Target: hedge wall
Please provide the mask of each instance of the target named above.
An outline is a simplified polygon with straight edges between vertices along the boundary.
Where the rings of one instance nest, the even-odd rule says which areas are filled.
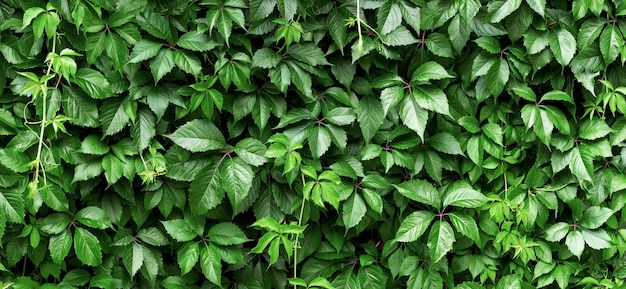
[[[3,0],[0,9],[0,288],[398,288],[624,288],[626,275],[626,116],[626,1],[584,0],[332,0]]]

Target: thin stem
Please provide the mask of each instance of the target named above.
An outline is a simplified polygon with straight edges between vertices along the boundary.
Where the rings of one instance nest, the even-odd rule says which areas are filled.
[[[294,263],[293,278],[297,278],[297,260],[298,252],[299,244],[298,246],[299,238],[299,234],[296,234],[296,236],[294,244]],[[298,220],[298,226],[301,226],[302,221],[305,202],[306,201],[303,194],[303,196],[302,203]],[[306,182],[305,178],[303,174],[301,174],[302,182],[304,187],[306,186]],[[294,289],[298,286],[294,284]]]

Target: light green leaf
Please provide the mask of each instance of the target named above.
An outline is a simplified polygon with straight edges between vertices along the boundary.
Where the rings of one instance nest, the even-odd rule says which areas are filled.
[[[388,1],[378,8],[377,13],[377,25],[381,29],[380,34],[384,35],[392,31],[401,25],[402,21],[402,16],[400,6],[396,2]]]
[[[155,246],[164,246],[169,244],[169,242],[165,235],[157,228],[153,227],[148,227],[150,228],[144,228],[138,231],[136,237],[140,240],[148,244]]]
[[[248,164],[244,163],[240,158],[226,158],[224,161],[220,169],[222,185],[222,189],[225,190],[234,210],[236,210],[248,194],[251,188],[254,177],[254,173]]]
[[[225,194],[225,192],[222,186],[221,174],[216,164],[210,164],[199,171],[189,187],[189,202],[191,211],[195,214],[200,215],[205,213],[220,204]]]
[[[99,72],[95,70],[88,68],[79,68],[76,72],[72,79],[74,83],[75,83],[85,91],[90,97],[98,99],[102,99],[111,97],[114,95],[111,89],[111,85],[103,75]]]
[[[197,233],[192,230],[183,219],[172,219],[174,220],[161,221],[168,234],[178,242],[188,242],[192,240],[198,236]]]
[[[196,55],[191,53],[187,51],[178,50],[174,51],[173,60],[177,67],[186,72],[196,77],[201,76],[202,65],[200,61]],[[159,81],[156,78],[155,81]]]
[[[136,145],[139,151],[143,151],[149,146],[151,141],[156,135],[156,118],[154,114],[150,110],[142,108],[137,113],[137,117],[135,123],[131,128],[131,134]]]
[[[126,246],[124,250],[122,260],[129,273],[131,277],[135,276],[136,274],[142,266],[144,261],[142,246],[134,242],[131,246]]]
[[[594,249],[599,250],[605,249],[611,247],[612,243],[610,236],[606,232],[606,231],[602,229],[590,230],[586,229],[582,229],[581,232],[586,244],[590,247]]]
[[[460,145],[457,139],[452,135],[445,132],[441,132],[434,135],[427,139],[427,144],[436,150],[445,153],[455,155],[464,155]]]
[[[106,135],[113,135],[118,133],[127,126],[130,120],[129,116],[124,111],[123,99],[119,98],[113,98],[104,102],[100,108],[100,122],[105,136]]]
[[[294,44],[288,49],[288,54],[295,59],[301,61],[305,63],[313,66],[322,65],[331,65],[326,59],[323,51],[317,46],[313,44]]]
[[[452,51],[451,44],[447,37],[443,33],[434,32],[433,33],[429,33],[425,41],[427,49],[432,53],[437,56],[447,58],[452,58],[453,56]],[[409,43],[408,45],[414,43]]]
[[[499,58],[495,63],[489,70],[486,76],[488,80],[488,84],[487,87],[490,93],[494,96],[499,96],[503,91],[509,79],[510,75],[510,68],[505,58]]]
[[[102,158],[102,167],[104,170],[105,177],[109,185],[113,185],[115,183],[123,176],[125,167],[123,162],[113,154],[108,154]]]
[[[583,217],[578,224],[588,229],[596,229],[603,225],[615,212],[609,208],[596,206],[592,206],[584,210]]]
[[[444,115],[450,115],[447,97],[444,92],[440,89],[436,87],[432,86],[419,86],[413,88],[413,96],[416,102],[424,109],[437,112]]]
[[[154,58],[150,60],[150,65],[151,72],[155,82],[159,82],[163,77],[173,69],[175,65],[174,56],[174,51],[169,49],[161,49]]]
[[[453,244],[456,240],[454,236],[454,232],[452,228],[448,222],[442,221],[436,221],[433,225],[430,230],[427,243],[432,263],[436,263],[448,253],[452,248]]]
[[[202,52],[211,50],[219,45],[219,43],[215,41],[211,38],[205,33],[200,31],[191,31],[184,34],[180,37],[176,43],[180,47],[194,51]]]
[[[326,153],[330,147],[331,143],[331,138],[327,128],[323,127],[319,125],[314,125],[310,127],[309,126],[307,136],[309,147],[314,158],[319,159],[322,155]]]
[[[363,98],[359,101],[359,105],[357,109],[357,120],[361,129],[362,134],[364,139],[367,144],[378,131],[382,125],[384,121],[384,114],[383,109],[380,102],[376,99],[368,96]]]
[[[270,48],[264,48],[257,50],[254,54],[252,58],[252,67],[258,67],[266,69],[273,68],[277,66],[280,62],[280,56]]]
[[[207,279],[211,282],[221,287],[221,276],[222,272],[221,267],[221,260],[218,251],[216,247],[213,243],[208,243],[208,245],[203,246],[200,250],[200,264],[202,272]]]
[[[129,58],[129,63],[138,63],[148,59],[152,58],[158,54],[162,46],[162,43],[152,41],[148,39],[142,39],[135,44]]]
[[[190,272],[198,261],[200,254],[200,250],[199,243],[195,242],[188,242],[178,249],[177,253],[177,257],[178,263],[181,269],[181,275],[184,275]]]
[[[418,211],[412,213],[403,220],[395,235],[394,242],[412,242],[417,240],[424,234],[426,230],[430,225],[435,216],[432,212],[426,211]]]
[[[69,204],[65,193],[60,186],[51,185],[40,188],[41,197],[47,206],[58,212],[64,212],[68,211]]]
[[[604,60],[605,65],[607,66],[617,59],[617,57],[625,43],[624,38],[616,25],[608,25],[603,31],[600,37],[599,43],[601,52]]]
[[[70,220],[68,216],[64,214],[57,213],[53,213],[40,220],[40,225],[39,229],[44,232],[51,235],[58,234],[62,232],[66,229],[70,222]]]
[[[250,241],[246,236],[242,230],[236,225],[232,223],[228,222],[224,222],[212,226],[209,230],[207,235],[211,241],[217,244],[226,246],[231,245],[236,245],[244,243]]]
[[[474,40],[475,43],[480,47],[490,53],[495,54],[499,54],[502,50],[501,46],[497,39],[495,37],[483,36]]]
[[[551,30],[549,34],[548,39],[551,51],[553,52],[554,56],[558,63],[564,66],[568,65],[572,59],[576,51],[576,40],[572,34],[568,31],[562,28],[559,29]]]
[[[466,188],[460,188],[450,191],[452,192],[447,193],[443,200],[443,207],[452,206],[467,208],[477,208],[481,206],[487,202],[487,198],[482,194],[474,189]]]
[[[80,227],[76,227],[74,235],[74,246],[76,255],[81,262],[86,265],[93,266],[98,266],[102,261],[102,252],[99,240],[92,233],[85,229]]]
[[[418,41],[413,35],[405,26],[400,26],[395,29],[387,34],[381,36],[383,40],[386,45],[395,47],[396,46],[406,46],[414,44],[418,42]],[[446,42],[448,40],[444,38]],[[449,49],[449,42],[448,47]]]
[[[572,254],[578,257],[579,259],[583,252],[585,247],[585,243],[582,234],[579,230],[568,232],[565,243]]]
[[[480,235],[476,221],[470,216],[466,214],[457,212],[450,212],[448,215],[450,221],[456,230],[460,232],[460,233],[474,241],[477,245],[481,243],[480,239]]]
[[[225,149],[225,140],[221,132],[214,124],[204,120],[197,119],[188,122],[180,127],[172,134],[167,136],[171,140],[178,145],[183,148],[193,152],[204,152],[212,150]]]
[[[546,0],[526,0],[526,2],[529,6],[532,9],[538,14],[542,17],[544,17],[546,6]]]
[[[75,218],[78,222],[82,224],[93,228],[104,229],[112,227],[111,221],[108,216],[104,210],[98,207],[93,206],[89,206],[82,209],[76,213]]]
[[[497,23],[501,21],[512,13],[518,9],[522,2],[522,0],[508,0],[504,1],[494,1],[490,3],[489,8],[490,23]]]
[[[358,225],[366,214],[367,208],[365,203],[360,195],[356,193],[353,193],[352,196],[345,201],[342,208],[343,221],[345,225],[346,230],[347,230]]]
[[[434,80],[439,80],[449,78],[454,78],[454,76],[450,75],[441,64],[433,61],[428,61],[417,68],[414,72],[412,76],[412,81],[415,82]]]
[[[429,205],[437,209],[441,209],[442,205],[440,194],[431,183],[418,179],[414,179],[409,181],[404,182],[399,185],[392,185],[397,189],[399,193],[406,197],[410,199],[424,204]]]
[[[584,150],[580,150],[581,147],[575,147],[569,152],[570,158],[569,167],[572,173],[577,177],[583,180],[592,181],[593,169],[592,157],[588,151]]]
[[[245,162],[250,165],[255,166],[260,166],[267,162],[267,158],[264,156],[267,149],[263,143],[256,139],[252,138],[247,138],[238,142],[235,147],[235,151],[240,158]]]
[[[564,222],[559,222],[551,226],[546,230],[545,239],[552,242],[558,242],[564,238],[567,234],[569,232],[569,228],[570,228],[569,224]]]
[[[106,50],[107,54],[112,61],[114,66],[117,71],[121,72],[123,71],[123,67],[126,62],[128,54],[128,48],[125,41],[121,37],[116,34],[112,33],[108,33],[106,39],[105,46],[106,44]]]
[[[68,230],[63,230],[60,234],[51,236],[49,242],[48,246],[50,253],[50,257],[52,258],[53,262],[57,264],[61,264],[64,260],[68,254],[71,248],[73,240],[72,233]]]

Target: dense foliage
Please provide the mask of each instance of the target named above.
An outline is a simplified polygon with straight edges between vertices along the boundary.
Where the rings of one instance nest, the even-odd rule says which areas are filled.
[[[0,288],[351,288],[621,288],[626,277],[626,98],[626,1],[618,0],[345,0],[51,0],[3,0],[0,5]]]

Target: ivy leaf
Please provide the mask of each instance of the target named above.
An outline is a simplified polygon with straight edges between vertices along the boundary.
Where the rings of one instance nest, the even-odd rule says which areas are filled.
[[[134,243],[130,246],[125,247],[122,260],[129,273],[131,277],[135,276],[136,274],[142,266],[144,261],[143,254],[142,246],[136,243]]]
[[[112,185],[118,181],[123,176],[124,172],[124,163],[118,158],[113,154],[108,154],[102,158],[102,167],[104,170],[105,177],[109,185]]]
[[[222,184],[222,176],[216,164],[210,164],[199,171],[189,187],[189,202],[191,211],[195,214],[200,215],[205,213],[220,204],[225,194]]]
[[[87,68],[81,68],[77,69],[76,73],[71,80],[74,82],[86,92],[90,97],[98,99],[103,99],[108,98],[114,96],[110,84],[101,73],[95,70]]]
[[[441,64],[433,61],[429,61],[421,65],[413,72],[412,81],[415,82],[435,80],[439,80],[448,78],[452,78],[455,76],[450,75]]]
[[[307,137],[309,146],[312,154],[314,158],[319,159],[322,155],[326,153],[330,147],[331,143],[331,138],[327,128],[318,125],[314,125],[308,128],[308,135]]]
[[[235,147],[235,151],[240,158],[245,162],[250,165],[255,166],[260,166],[267,162],[267,158],[264,156],[267,149],[261,142],[256,139],[251,138],[247,138],[238,142]]]
[[[461,149],[461,147],[458,141],[455,137],[448,133],[444,132],[440,132],[428,138],[427,143],[434,149],[441,152],[454,155],[464,155]]]
[[[546,0],[526,0],[526,2],[529,6],[532,9],[538,14],[542,17],[544,17],[546,6]]]
[[[452,192],[447,193],[443,200],[443,207],[452,206],[467,208],[477,208],[481,206],[487,202],[487,198],[482,194],[475,190],[468,188],[460,188],[450,191]]]
[[[418,240],[425,232],[428,227],[435,216],[432,212],[426,211],[418,211],[412,213],[403,220],[395,235],[394,242],[412,242]]]
[[[188,242],[192,240],[198,236],[197,233],[192,230],[183,219],[172,219],[174,220],[161,221],[168,234],[178,242]]]
[[[190,272],[198,261],[200,254],[200,250],[199,243],[195,242],[188,242],[178,249],[177,253],[177,257],[178,263],[181,269],[181,275],[184,275]]]
[[[93,266],[98,266],[102,261],[102,251],[99,240],[92,233],[87,230],[83,228],[77,227],[74,234],[74,246],[76,255],[81,262],[86,265]]]
[[[135,44],[129,58],[128,63],[139,63],[145,60],[152,58],[158,54],[161,49],[162,44],[148,39],[142,39]]]
[[[287,22],[287,21],[291,21],[295,15],[297,11],[298,6],[298,2],[286,0],[277,0],[277,5],[281,15],[282,15],[284,20]]]
[[[600,48],[605,64],[608,65],[614,61],[620,53],[620,49],[624,46],[625,42],[624,38],[616,26],[617,25],[608,25],[604,30],[600,36],[600,40],[599,42]]]
[[[433,207],[439,210],[442,206],[442,202],[441,199],[440,194],[433,185],[428,182],[422,180],[416,179],[404,182],[399,185],[392,185],[397,189],[399,193],[406,197],[410,199]]]
[[[452,248],[453,244],[456,240],[454,236],[454,232],[452,228],[448,222],[442,221],[435,221],[432,227],[431,227],[427,242],[432,263],[436,263],[448,253]]]
[[[213,124],[204,120],[197,119],[180,126],[173,134],[166,136],[171,140],[178,145],[183,148],[193,152],[206,152],[206,151],[222,149],[225,147],[225,140],[219,129]]]
[[[370,141],[378,131],[383,124],[384,120],[384,114],[383,109],[380,102],[374,98],[369,96],[365,97],[359,101],[359,105],[357,109],[357,120],[361,129],[365,143],[369,143]]]
[[[124,111],[123,99],[114,98],[106,101],[102,104],[100,114],[100,122],[105,135],[113,135],[118,133],[129,124],[130,119],[128,115]]]
[[[48,246],[50,253],[50,257],[52,258],[53,262],[57,264],[61,264],[68,254],[71,248],[73,239],[70,230],[63,230],[60,234],[52,236],[50,238]]]
[[[584,250],[585,244],[584,239],[581,232],[577,230],[576,231],[572,231],[567,234],[566,240],[565,242],[568,248],[572,254],[576,256],[580,259],[580,257],[582,254]]]
[[[488,80],[489,78],[488,85],[488,89],[491,94],[495,96],[500,95],[503,91],[509,79],[510,75],[510,70],[509,66],[507,62],[504,58],[499,58],[495,63],[489,70],[486,76]]]
[[[507,0],[505,1],[494,1],[489,4],[489,8],[490,22],[497,23],[501,21],[512,13],[518,9],[522,2],[522,0]]]
[[[127,59],[128,53],[128,48],[125,41],[119,36],[113,33],[108,33],[106,39],[105,46],[106,44],[106,50],[107,54],[111,59],[116,70],[121,72],[123,71],[123,67]]]
[[[57,186],[46,186],[40,189],[41,197],[46,204],[47,205],[54,210],[58,212],[64,212],[68,211],[69,207],[68,200],[61,188]]]
[[[592,181],[591,175],[593,174],[592,158],[588,151],[584,150],[580,151],[579,147],[575,147],[568,153],[570,157],[569,167],[572,173],[577,177],[583,180]]]
[[[447,97],[444,92],[440,89],[433,86],[419,86],[413,88],[413,96],[415,100],[419,105],[421,107],[427,110],[434,111],[441,114],[446,115],[450,115]]]
[[[222,275],[221,266],[221,260],[216,246],[212,243],[208,243],[208,245],[203,246],[200,250],[200,264],[202,272],[209,281],[221,287],[221,273]]]
[[[346,230],[356,226],[360,223],[362,219],[365,215],[367,208],[365,203],[360,195],[355,193],[349,198],[344,203],[342,209],[343,221],[345,225]]]
[[[76,213],[75,218],[78,222],[82,224],[93,228],[102,229],[110,228],[112,225],[110,220],[108,216],[105,211],[98,207],[93,206],[89,206],[82,209]]]
[[[614,213],[612,209],[597,206],[593,206],[586,209],[583,214],[583,218],[580,220],[579,224],[584,227],[588,229],[596,229],[603,225]]]
[[[331,37],[337,46],[343,51],[343,49],[346,45],[347,39],[347,29],[344,20],[346,17],[339,11],[343,11],[339,8],[330,10],[326,22],[327,27],[328,25],[328,30]]]
[[[293,58],[313,66],[322,65],[331,65],[326,59],[322,50],[318,46],[311,44],[295,44],[289,47],[288,54]]]
[[[450,212],[448,215],[451,222],[455,229],[459,231],[460,233],[474,241],[476,244],[480,244],[480,234],[475,220],[470,216],[466,214],[462,213],[454,212]]]
[[[558,242],[564,238],[567,234],[569,232],[569,228],[570,228],[569,224],[564,222],[559,222],[555,224],[554,224],[547,229],[546,232],[546,237],[545,239],[552,242]]]
[[[161,49],[157,54],[150,62],[150,67],[155,83],[162,79],[167,73],[171,72],[174,67],[176,63],[174,59],[174,52],[169,49]]]
[[[280,62],[280,56],[275,52],[269,48],[263,48],[256,51],[252,58],[252,67],[258,67],[268,69],[276,67]]]
[[[576,51],[576,40],[572,34],[568,31],[562,28],[559,29],[551,30],[548,36],[548,39],[551,51],[552,51],[558,63],[564,66],[568,65],[572,59]]]
[[[384,35],[392,31],[401,25],[402,20],[402,16],[400,7],[397,3],[389,1],[390,2],[385,2],[382,6],[378,8],[377,13],[377,23],[378,27],[382,27],[380,33]]]
[[[224,162],[220,169],[221,175],[222,187],[226,192],[234,210],[238,208],[241,203],[248,194],[251,188],[254,177],[254,173],[248,164],[244,163],[240,158],[227,158]]]
[[[224,222],[212,226],[207,235],[211,241],[217,244],[226,246],[231,245],[236,245],[244,243],[250,241],[245,235],[243,231],[236,225],[232,223],[228,222]]]
[[[191,31],[184,34],[180,37],[176,43],[180,47],[194,51],[202,52],[209,51],[218,46],[219,44],[211,38],[205,33],[200,31]]]
[[[155,246],[164,246],[169,244],[169,242],[167,238],[163,234],[160,230],[154,227],[150,227],[148,228],[144,228],[138,231],[136,237],[140,240],[148,244]]]
[[[177,67],[186,72],[196,77],[201,76],[202,65],[200,61],[197,56],[187,51],[178,50],[173,52],[173,60]],[[159,80],[155,78],[155,83]]]
[[[583,229],[580,231],[584,239],[586,244],[590,247],[594,249],[599,250],[605,249],[611,247],[612,242],[610,237],[605,230],[600,229],[594,230]]]

